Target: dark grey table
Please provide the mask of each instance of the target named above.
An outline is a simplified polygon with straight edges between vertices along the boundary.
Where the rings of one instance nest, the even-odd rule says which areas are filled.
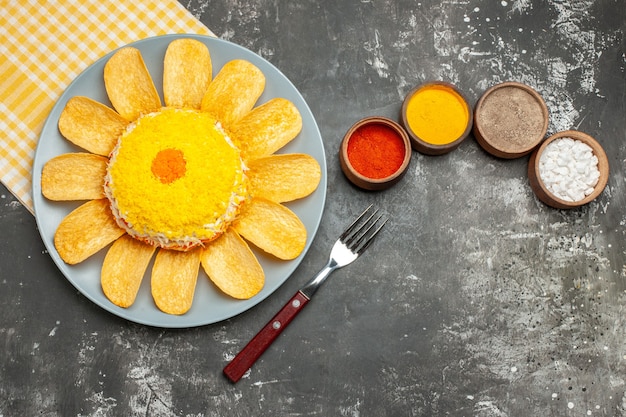
[[[33,217],[2,187],[0,193],[0,416],[442,416],[626,416],[626,218],[624,169],[626,160],[625,57],[626,14],[623,0],[484,0],[274,1],[190,0],[182,3],[220,37],[245,46],[273,63],[292,80],[310,105],[323,135],[328,165],[328,195],[321,226],[310,251],[292,277],[269,298],[248,312],[218,324],[183,330],[167,330],[132,324],[95,306],[68,283],[44,249]],[[431,157],[415,153],[406,177],[395,188],[382,192],[364,192],[347,183],[339,167],[337,152],[341,136],[359,118],[373,114],[397,118],[404,94],[424,80],[453,81],[474,103],[489,86],[507,80],[526,82],[543,95],[551,113],[549,133],[574,128],[595,136],[607,150],[611,167],[609,183],[601,197],[583,208],[567,211],[548,208],[534,197],[526,177],[527,157],[503,161],[485,153],[472,137],[447,156]],[[392,219],[368,254],[332,277],[297,319],[238,384],[230,384],[221,374],[222,367],[326,260],[331,243],[346,220],[370,203],[380,205]]]

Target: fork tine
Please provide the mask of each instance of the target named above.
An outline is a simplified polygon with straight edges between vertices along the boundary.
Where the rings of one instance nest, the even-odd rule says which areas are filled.
[[[369,211],[372,206],[370,205],[348,228],[339,238],[346,247],[354,253],[360,254],[369,246],[373,239],[386,223],[388,219],[384,218],[382,214],[377,216],[378,210],[377,208],[364,222],[359,222]],[[382,222],[379,221],[383,218]]]
[[[344,243],[352,233],[359,222],[369,211],[372,207],[374,205],[370,204],[357,218],[353,221],[339,237],[339,241],[340,239]],[[376,210],[375,210],[374,214],[378,211]]]
[[[357,243],[362,244],[356,251],[357,254],[362,254],[372,242],[380,230],[384,227],[388,220],[388,218],[384,218],[377,228],[370,233],[370,231],[383,216],[381,214],[371,225],[365,232]]]

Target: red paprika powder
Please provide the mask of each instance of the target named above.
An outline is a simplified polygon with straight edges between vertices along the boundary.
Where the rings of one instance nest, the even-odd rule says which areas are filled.
[[[374,123],[365,125],[356,129],[350,137],[347,148],[347,153],[349,161],[352,166],[359,174],[372,179],[380,179],[388,177],[395,173],[401,166],[403,162],[405,154],[405,146],[403,141],[399,134],[390,127],[383,124]]]

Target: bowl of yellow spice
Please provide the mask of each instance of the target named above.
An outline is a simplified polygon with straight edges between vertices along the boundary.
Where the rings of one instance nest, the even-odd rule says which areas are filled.
[[[441,155],[456,149],[471,131],[473,123],[473,111],[463,94],[452,84],[440,81],[422,83],[407,94],[402,105],[401,118],[404,127],[409,135],[413,149],[421,153],[429,155]]]

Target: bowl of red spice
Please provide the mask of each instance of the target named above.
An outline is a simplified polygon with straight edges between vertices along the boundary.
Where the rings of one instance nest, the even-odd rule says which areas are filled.
[[[397,183],[405,173],[411,158],[411,143],[405,130],[397,123],[389,118],[378,116],[371,116],[363,119],[354,124],[346,133],[341,144],[339,155],[342,170],[347,178],[355,185],[363,189],[375,191],[386,189]]]

